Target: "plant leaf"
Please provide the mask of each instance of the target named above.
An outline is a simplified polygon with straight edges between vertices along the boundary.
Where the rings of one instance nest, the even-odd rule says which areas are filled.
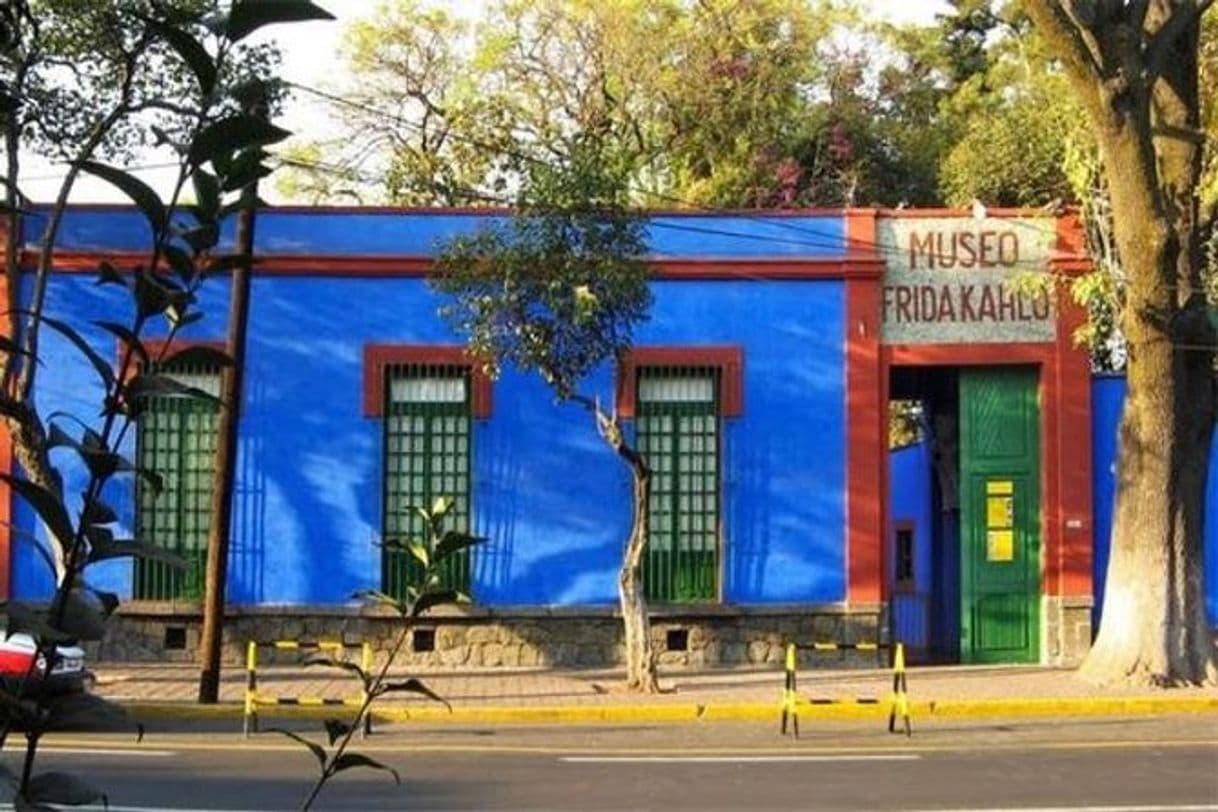
[[[430,553],[425,544],[417,541],[412,541],[407,543],[407,547],[412,556],[416,559],[425,567],[430,566]]]
[[[11,601],[3,605],[7,616],[7,633],[10,635],[17,632],[23,632],[29,634],[37,640],[57,643],[66,641],[71,639],[69,635],[60,630],[51,627],[47,621],[45,613],[21,602]]]
[[[63,603],[62,618],[57,624],[58,628],[71,638],[92,642],[103,639],[106,630],[104,610],[99,601],[90,593],[76,587],[62,596]]]
[[[329,739],[329,743],[333,745],[341,738],[349,733],[352,729],[351,725],[339,720],[333,719],[328,719],[323,722]]]
[[[115,373],[110,363],[104,358],[74,329],[65,322],[43,315],[41,321],[64,337],[86,356],[108,389],[112,387],[115,381]]]
[[[49,771],[38,774],[30,780],[25,793],[26,800],[36,803],[45,803],[72,806],[81,806],[95,803],[99,801],[106,802],[106,796],[84,780],[70,773],[59,771]]]
[[[149,316],[165,312],[173,302],[173,296],[163,283],[159,281],[145,269],[141,269],[135,276],[135,297],[140,316],[145,318]]]
[[[422,695],[442,704],[451,712],[453,707],[442,697],[429,688],[417,678],[411,678],[404,681],[386,683],[381,685],[373,694],[378,697],[387,693],[414,693]]]
[[[97,284],[101,285],[106,284],[116,284],[126,287],[128,284],[127,279],[111,262],[103,260],[99,264]]]
[[[463,549],[485,542],[485,538],[458,531],[448,530],[436,545],[433,555],[434,559],[438,562]]]
[[[188,284],[195,274],[194,262],[189,253],[175,245],[167,245],[162,248],[165,256],[174,272],[183,283]]]
[[[147,24],[151,30],[167,42],[178,54],[194,73],[203,96],[210,95],[215,85],[217,74],[216,64],[201,43],[183,29],[154,19],[147,19]]]
[[[326,765],[326,752],[322,746],[303,737],[295,732],[280,728],[268,728],[262,732],[271,733],[278,733],[296,741],[307,747],[317,760],[321,768],[324,769]]]
[[[32,481],[17,478],[6,472],[0,472],[0,481],[6,482],[15,491],[30,505],[46,525],[54,539],[66,550],[74,537],[74,528],[65,507],[58,495]]]
[[[105,330],[114,336],[127,347],[131,348],[134,355],[141,363],[147,363],[149,358],[146,348],[138,336],[129,328],[119,323],[107,321],[94,321],[93,324]]]
[[[368,676],[362,668],[355,663],[333,658],[321,657],[316,657],[308,659],[304,662],[304,666],[318,666],[339,668],[354,674],[358,676],[362,682],[367,682]]]
[[[123,388],[124,399],[132,403],[152,397],[175,397],[192,398],[207,401],[219,406],[222,402],[219,398],[203,390],[184,384],[170,376],[149,373],[138,375],[127,382]]]
[[[220,183],[218,178],[200,167],[195,169],[192,175],[192,180],[199,210],[205,223],[209,224],[217,221],[219,216],[219,210],[222,203]]]
[[[431,516],[437,519],[443,517],[450,510],[454,503],[453,498],[448,496],[440,496],[435,499],[431,508]]]
[[[165,548],[151,543],[129,539],[123,539],[106,543],[99,540],[93,543],[87,559],[89,563],[124,557],[131,557],[160,562],[179,570],[187,570],[188,564],[184,558]]]
[[[218,155],[230,153],[250,147],[272,144],[287,138],[291,133],[268,122],[257,116],[241,113],[216,121],[198,133],[190,148],[188,159],[191,166],[198,166],[215,159]],[[233,11],[251,4],[247,2]],[[280,4],[259,3],[263,6]]]
[[[266,25],[314,20],[334,20],[330,13],[306,0],[276,0],[276,2],[264,2],[260,0],[245,0],[234,4],[222,32],[234,42],[239,41],[254,31]]]
[[[112,524],[118,521],[118,517],[113,508],[98,499],[87,499],[84,503],[84,508],[82,518],[83,523],[87,525],[103,525]]]
[[[138,178],[123,170],[93,161],[82,161],[75,164],[81,169],[112,184],[130,198],[142,211],[152,227],[154,233],[161,231],[167,220],[167,212],[160,198],[153,189]]]
[[[454,590],[428,591],[419,596],[411,608],[411,617],[418,617],[435,606],[466,602],[462,594]]]
[[[368,768],[386,771],[392,775],[396,783],[400,785],[401,781],[399,773],[394,769],[365,755],[354,752],[346,752],[334,761],[332,770],[334,774],[348,769],[359,768]]]

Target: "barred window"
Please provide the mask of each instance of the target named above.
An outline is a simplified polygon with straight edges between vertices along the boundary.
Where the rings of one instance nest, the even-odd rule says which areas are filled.
[[[637,374],[637,428],[639,448],[651,469],[650,492],[649,545],[643,568],[644,589],[648,599],[674,603],[716,600],[717,595],[719,535],[720,410],[719,405],[720,374],[717,369],[692,367],[639,367]]]
[[[469,368],[457,365],[391,364],[385,366],[383,423],[384,437],[384,462],[383,537],[387,540],[426,540],[426,526],[414,508],[431,506],[438,497],[450,497],[454,502],[444,522],[445,529],[467,530],[470,516],[471,424],[471,378]],[[385,547],[382,559],[382,579],[384,592],[400,599],[406,597],[406,587],[419,581],[422,566],[407,552]],[[441,575],[444,586],[469,594],[469,551],[462,551],[447,561]]]
[[[154,472],[161,480],[160,492],[139,476],[136,485],[136,535],[139,540],[170,550],[186,560],[184,571],[161,562],[137,558],[134,564],[133,597],[138,600],[197,600],[202,599],[218,431],[218,405],[215,401],[184,397],[161,397],[149,399],[137,421],[137,459],[139,468]],[[212,366],[186,366],[155,370],[181,383],[220,397],[220,368]]]

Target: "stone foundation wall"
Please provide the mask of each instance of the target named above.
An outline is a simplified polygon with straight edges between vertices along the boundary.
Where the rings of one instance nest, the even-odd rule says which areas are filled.
[[[608,611],[524,611],[515,614],[476,611],[467,613],[445,613],[419,621],[398,658],[400,664],[442,669],[555,666],[562,667],[611,667],[623,663],[622,621]],[[766,611],[712,607],[683,613],[661,612],[653,614],[651,630],[660,666],[670,669],[781,664],[786,642],[886,642],[881,609],[852,610],[831,605]],[[238,666],[244,663],[246,640],[341,640],[352,645],[369,641],[379,658],[391,649],[402,627],[400,621],[385,615],[371,615],[357,610],[260,608],[233,614],[226,623],[223,651],[226,664]],[[197,612],[174,606],[150,611],[127,607],[112,619],[106,638],[90,653],[100,661],[192,662],[200,639]],[[876,654],[855,652],[809,653],[800,653],[804,667],[870,667],[877,663]],[[263,650],[259,661],[266,664],[297,662],[297,653]]]
[[[1043,632],[1041,663],[1048,665],[1073,667],[1079,665],[1089,650],[1092,642],[1091,614],[1092,598],[1086,597],[1044,596],[1042,604]]]

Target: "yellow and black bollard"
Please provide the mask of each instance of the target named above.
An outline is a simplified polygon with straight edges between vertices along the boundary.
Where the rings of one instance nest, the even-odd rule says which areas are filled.
[[[796,673],[797,661],[796,646],[792,644],[787,644],[785,660],[785,685],[782,696],[781,729],[781,734],[786,736],[789,718],[791,722],[795,739],[799,737],[799,726],[797,704]]]
[[[247,645],[247,682],[244,699],[243,734],[247,739],[251,732],[258,733],[257,702],[257,680],[256,676],[257,660],[257,642],[250,640]]]
[[[905,736],[912,736],[906,677],[904,649],[902,643],[897,643],[894,648],[893,661],[893,686],[888,724],[889,733],[896,733],[896,723],[898,715],[903,719]]]

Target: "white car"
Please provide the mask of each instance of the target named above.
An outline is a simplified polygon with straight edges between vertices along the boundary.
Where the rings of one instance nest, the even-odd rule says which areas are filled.
[[[54,690],[82,690],[90,676],[84,667],[85,653],[81,646],[61,644],[56,647],[49,675],[45,656],[37,653],[37,647],[32,637],[24,633],[15,633],[0,641],[0,681],[9,686],[17,685],[28,675],[35,680],[43,681]],[[31,673],[31,661],[35,666]]]

